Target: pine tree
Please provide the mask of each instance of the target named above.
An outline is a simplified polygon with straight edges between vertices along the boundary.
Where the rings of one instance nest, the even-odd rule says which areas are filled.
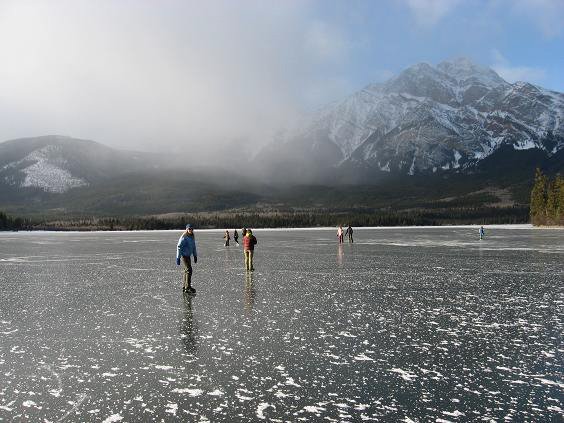
[[[550,224],[556,224],[558,217],[559,212],[558,209],[558,188],[556,180],[552,181],[549,180],[547,185],[546,202],[546,212],[547,222]]]
[[[538,167],[535,173],[534,185],[531,192],[530,213],[531,220],[533,224],[544,224],[546,221],[546,208],[547,178]]]
[[[555,224],[564,225],[564,177],[560,176],[557,176],[555,181],[556,191],[556,207],[557,211]]]

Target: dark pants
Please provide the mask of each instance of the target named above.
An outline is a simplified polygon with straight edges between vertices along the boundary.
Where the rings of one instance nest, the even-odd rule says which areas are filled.
[[[190,256],[186,257],[187,256],[182,256],[182,261],[184,265],[184,271],[183,278],[184,288],[191,288],[191,281],[192,271],[191,260]]]

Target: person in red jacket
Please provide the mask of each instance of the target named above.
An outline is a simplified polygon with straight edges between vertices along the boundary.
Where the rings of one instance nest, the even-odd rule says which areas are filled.
[[[254,271],[253,260],[254,251],[254,247],[257,243],[257,241],[251,230],[247,228],[246,234],[243,238],[243,242],[245,262],[245,267],[247,271]]]

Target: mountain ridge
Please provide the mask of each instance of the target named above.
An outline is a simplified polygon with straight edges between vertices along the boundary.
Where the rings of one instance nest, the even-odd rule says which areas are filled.
[[[410,208],[425,207],[434,202],[442,203],[443,193],[457,200],[447,204],[494,204],[495,195],[483,196],[483,192],[504,192],[504,201],[509,194],[514,204],[526,207],[535,166],[554,174],[564,171],[564,95],[526,82],[508,83],[493,71],[465,59],[440,62],[436,67],[428,64],[416,64],[384,83],[370,84],[342,100],[321,109],[288,134],[259,152],[249,167],[245,164],[238,172],[224,167],[204,170],[191,161],[188,172],[183,158],[114,149],[92,141],[54,135],[0,142],[0,208],[24,213],[92,213],[97,215],[162,213],[246,208],[262,210],[309,207],[372,207],[376,209],[399,206]]]
[[[283,140],[269,145],[257,155],[255,162],[266,178],[274,169],[275,179],[281,177],[280,167],[290,166],[292,173],[302,176],[308,172],[302,168],[312,162],[316,164],[318,180],[339,172],[342,167],[369,166],[383,172],[412,174],[471,168],[504,144],[511,144],[517,149],[540,148],[550,156],[564,147],[564,94],[549,90],[525,82],[507,83],[492,69],[480,66],[464,58],[441,62],[435,67],[427,63],[421,63],[411,66],[382,84],[370,84],[339,102],[309,117]],[[549,137],[552,144],[545,143]]]

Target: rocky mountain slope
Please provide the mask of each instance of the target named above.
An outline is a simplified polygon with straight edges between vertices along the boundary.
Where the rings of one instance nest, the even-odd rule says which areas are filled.
[[[96,142],[60,136],[42,136],[42,137],[19,139],[0,143],[0,210],[24,214],[81,214],[120,215],[188,211],[215,210],[255,202],[255,196],[251,193],[240,191],[240,187],[252,187],[252,183],[224,173],[216,173],[196,167],[194,163],[187,167],[181,158],[113,149]]]
[[[371,84],[340,102],[333,104],[306,118],[283,139],[271,144],[259,153],[255,161],[265,175],[274,175],[275,179],[286,177],[290,179],[318,178],[322,180],[345,169],[348,175],[369,170],[375,175],[382,172],[387,172],[411,175],[456,169],[472,171],[480,162],[504,145],[511,145],[515,150],[539,149],[549,157],[564,148],[564,94],[552,91],[524,82],[508,83],[493,71],[462,58],[443,62],[435,67],[425,63],[414,65],[383,84]]]
[[[137,171],[160,167],[159,158],[145,153],[123,151],[112,149],[96,142],[55,135],[21,139],[0,143],[0,185],[16,190],[22,188],[34,189],[49,193],[64,193],[73,188],[88,186],[106,180],[110,180],[120,175]]]

